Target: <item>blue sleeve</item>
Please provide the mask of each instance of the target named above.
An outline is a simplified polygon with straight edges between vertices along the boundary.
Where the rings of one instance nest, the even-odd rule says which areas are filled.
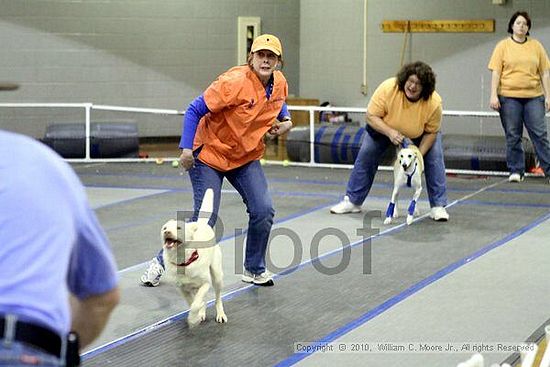
[[[78,231],[75,246],[71,255],[68,278],[68,287],[72,293],[81,299],[108,292],[117,286],[118,280],[118,276],[115,261],[108,240],[95,215],[92,209],[83,204],[83,208],[77,213]]]
[[[277,120],[282,121],[287,117],[290,118],[290,114],[287,107],[286,103],[283,103],[281,110],[277,118]]]
[[[193,149],[193,143],[196,132],[200,119],[205,115],[210,112],[204,100],[203,94],[202,94],[191,102],[184,115],[182,130],[182,134],[179,145],[179,148],[184,149],[184,148]]]

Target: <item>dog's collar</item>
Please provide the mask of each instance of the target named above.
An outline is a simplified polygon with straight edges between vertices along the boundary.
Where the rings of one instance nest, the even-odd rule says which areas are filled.
[[[195,261],[199,258],[199,255],[197,250],[195,250],[191,255],[189,259],[186,261],[179,264],[174,263],[172,262],[173,265],[180,266],[184,267],[189,265]]]

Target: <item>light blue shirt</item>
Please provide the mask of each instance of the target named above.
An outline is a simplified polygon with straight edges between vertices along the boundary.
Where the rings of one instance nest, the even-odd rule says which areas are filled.
[[[68,300],[68,291],[81,298],[110,291],[117,285],[118,279],[115,262],[107,239],[88,203],[84,188],[71,168],[55,153],[44,145],[31,138],[0,130],[0,267],[2,274],[0,285],[0,314],[14,313],[22,320],[43,325],[64,336],[70,329],[70,310]]]

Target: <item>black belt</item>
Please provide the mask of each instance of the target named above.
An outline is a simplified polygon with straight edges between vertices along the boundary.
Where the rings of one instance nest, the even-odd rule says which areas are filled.
[[[61,357],[61,352],[62,344],[60,336],[56,333],[46,328],[37,325],[17,320],[15,327],[14,341],[21,342],[31,345],[59,358]],[[2,316],[0,319],[0,338],[4,338],[5,326],[5,320]]]

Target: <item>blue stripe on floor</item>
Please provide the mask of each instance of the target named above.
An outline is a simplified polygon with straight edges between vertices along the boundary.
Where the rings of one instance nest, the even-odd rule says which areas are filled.
[[[440,279],[468,263],[482,256],[488,252],[505,244],[544,222],[550,218],[550,213],[547,213],[529,224],[497,241],[458,261],[448,266],[414,285],[351,322],[338,329],[312,344],[314,350],[319,347],[333,341],[359,327],[404,300],[418,292],[427,286]],[[292,366],[315,352],[309,353],[295,353],[289,357],[274,366],[278,367]]]
[[[403,292],[375,308],[357,319],[319,340],[315,343],[320,345],[331,341],[345,334],[358,327],[437,280],[467,263],[502,245],[550,218],[550,212],[530,224],[494,243],[485,247],[472,255],[465,258],[449,266],[429,277],[419,282]],[[82,355],[87,359],[118,346],[152,331],[165,324],[183,318],[189,311],[185,311],[160,322],[92,350]],[[275,277],[276,278],[287,276],[297,270],[303,268],[313,262],[336,254],[341,252],[344,248],[340,248],[304,262],[293,268],[285,270]],[[384,235],[401,230],[407,226],[403,222],[402,224],[389,228],[383,232],[367,239],[363,239],[347,246],[352,247],[359,246],[375,237]],[[309,354],[294,354],[277,365],[284,366],[290,366],[307,357]],[[329,205],[320,205],[281,219],[280,223],[309,213],[326,207]],[[224,300],[231,299],[244,291],[255,288],[252,286],[238,289],[227,294],[222,297]],[[465,198],[454,201],[448,206],[450,207],[456,204],[468,202],[467,195]],[[480,190],[485,190],[489,191],[496,183]],[[476,201],[475,205],[483,205],[483,202],[477,203]],[[209,307],[213,301],[208,303]]]

